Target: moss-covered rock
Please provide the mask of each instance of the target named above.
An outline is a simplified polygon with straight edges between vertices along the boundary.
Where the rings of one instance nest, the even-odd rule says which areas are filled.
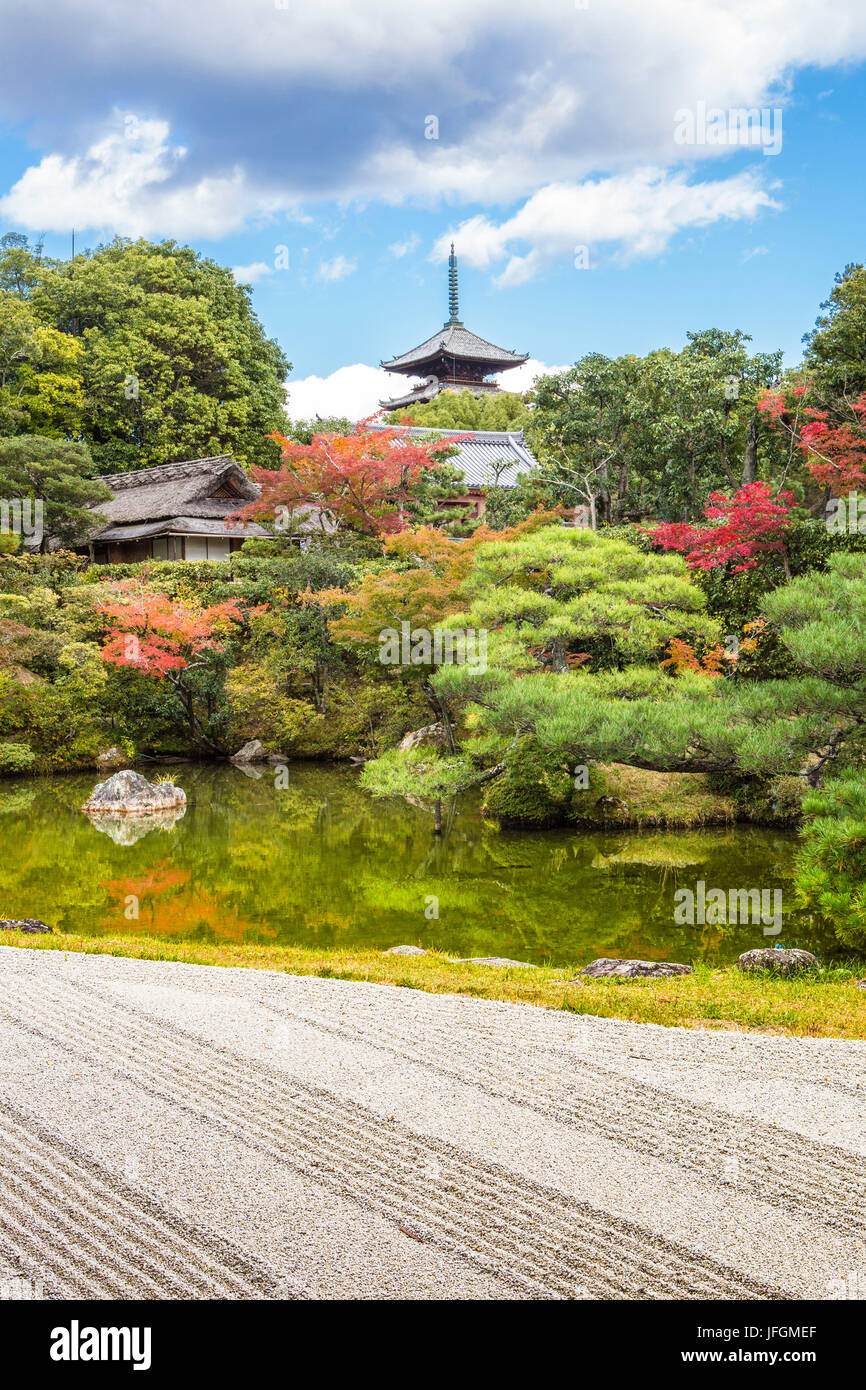
[[[488,785],[483,805],[483,814],[496,819],[505,825],[543,828],[566,822],[570,817],[573,798],[580,795],[589,796],[590,792],[575,792],[575,776],[559,754],[552,754],[530,739],[524,739],[515,751],[505,772]]]

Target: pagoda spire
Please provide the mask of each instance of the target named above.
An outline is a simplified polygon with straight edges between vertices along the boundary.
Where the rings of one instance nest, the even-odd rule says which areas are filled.
[[[449,265],[449,295],[450,323],[459,323],[458,276],[456,255],[453,241],[450,248]]]

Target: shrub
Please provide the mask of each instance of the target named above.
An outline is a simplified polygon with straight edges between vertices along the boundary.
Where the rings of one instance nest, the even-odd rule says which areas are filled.
[[[28,771],[32,766],[35,760],[35,755],[25,744],[5,742],[0,744],[0,775],[12,775]]]

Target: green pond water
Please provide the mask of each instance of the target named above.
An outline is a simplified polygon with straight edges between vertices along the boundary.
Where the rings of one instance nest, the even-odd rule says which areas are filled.
[[[448,816],[442,840],[433,837],[430,813],[405,801],[373,801],[360,789],[356,769],[291,764],[284,788],[270,766],[248,774],[230,765],[167,765],[158,771],[172,775],[188,794],[187,812],[171,826],[115,818],[95,823],[79,809],[97,780],[92,776],[0,781],[0,917],[39,917],[60,930],[93,935],[141,933],[176,939],[383,948],[402,942],[434,947],[459,955],[502,955],[530,962],[581,963],[600,955],[727,962],[753,946],[801,944],[827,956],[833,945],[793,911],[790,877],[797,840],[791,833],[749,827],[693,832],[501,831],[481,817],[477,801],[467,797]],[[674,923],[674,893],[701,880],[713,888],[760,888],[783,891],[784,925],[780,935],[764,936],[762,925],[687,926]]]

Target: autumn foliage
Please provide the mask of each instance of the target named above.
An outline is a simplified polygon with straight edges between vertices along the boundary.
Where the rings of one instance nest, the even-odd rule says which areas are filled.
[[[442,462],[459,435],[432,444],[411,438],[405,428],[374,428],[370,419],[361,421],[351,435],[324,433],[314,435],[310,444],[297,444],[276,433],[271,436],[281,446],[282,466],[279,470],[253,469],[253,477],[261,489],[260,497],[238,512],[234,519],[281,518],[313,507],[325,515],[337,530],[343,525],[352,526],[366,534],[383,535],[400,531],[406,525],[405,510],[411,487],[425,471]]]
[[[803,454],[806,468],[816,482],[829,488],[834,497],[866,484],[866,392],[840,406],[837,401],[835,419],[827,409],[809,404],[811,385],[797,387],[789,393],[767,393],[758,401],[758,407],[774,426],[786,430]]]
[[[663,549],[676,551],[684,555],[690,568],[708,570],[730,564],[734,572],[755,568],[761,555],[775,552],[785,555],[784,534],[791,521],[792,494],[783,491],[774,498],[768,483],[756,482],[740,487],[733,499],[714,491],[704,507],[704,515],[708,524],[703,526],[686,523],[663,523],[646,532],[650,540]]]
[[[135,580],[123,580],[114,585],[111,596],[95,606],[105,625],[106,637],[102,650],[103,659],[111,665],[134,668],[159,679],[198,665],[207,652],[220,649],[233,629],[250,617],[262,612],[263,608],[251,608],[237,601],[230,601],[205,607],[171,598]]]

